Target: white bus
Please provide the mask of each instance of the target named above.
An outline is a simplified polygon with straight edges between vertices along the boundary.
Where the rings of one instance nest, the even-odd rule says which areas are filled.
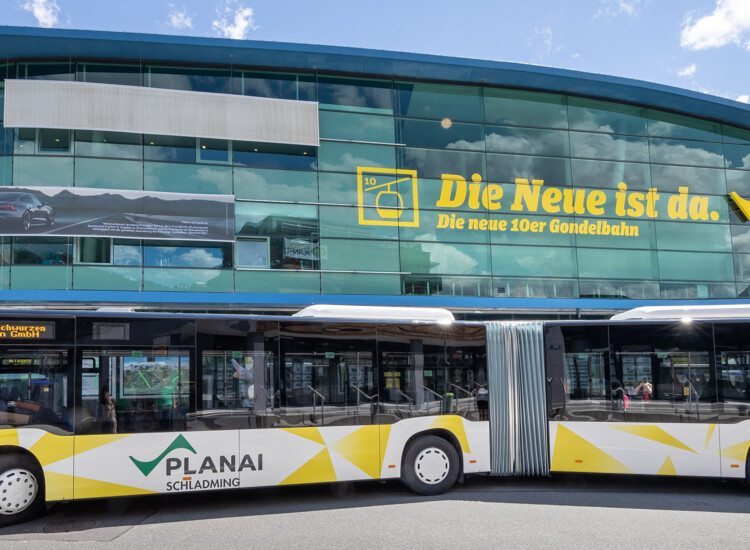
[[[419,494],[439,494],[467,474],[547,475],[551,472],[621,473],[745,478],[750,439],[749,320],[700,319],[678,320],[507,322],[473,323],[453,321],[448,312],[330,309],[289,317],[92,312],[0,311],[0,525],[29,519],[51,502],[132,495],[377,479],[399,479]]]

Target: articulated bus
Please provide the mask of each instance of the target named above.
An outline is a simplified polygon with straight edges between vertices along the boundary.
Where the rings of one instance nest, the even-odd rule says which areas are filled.
[[[750,441],[750,321],[738,314],[727,320],[697,310],[669,320],[649,318],[649,312],[622,321],[456,322],[449,313],[423,310],[315,307],[290,317],[168,314],[126,312],[0,311],[0,525],[30,519],[50,502],[134,495],[375,479],[399,479],[418,494],[439,494],[467,475],[549,475],[551,471],[746,478]]]

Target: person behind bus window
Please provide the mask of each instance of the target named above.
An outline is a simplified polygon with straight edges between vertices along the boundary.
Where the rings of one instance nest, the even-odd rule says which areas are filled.
[[[642,391],[643,393],[643,402],[647,402],[650,401],[651,396],[653,392],[653,387],[646,377],[644,377],[639,385],[635,389],[635,393],[637,394]]]
[[[489,413],[489,391],[486,383],[479,386],[472,392],[476,399],[477,407],[479,414],[479,420],[489,420],[488,411]]]
[[[101,389],[100,394],[100,405],[102,409],[102,433],[110,433],[112,434],[117,433],[117,423],[114,402],[110,396],[108,386],[104,385]]]

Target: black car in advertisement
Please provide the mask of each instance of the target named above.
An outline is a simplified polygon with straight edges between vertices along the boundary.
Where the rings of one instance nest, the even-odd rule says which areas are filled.
[[[54,223],[55,213],[52,207],[41,202],[37,197],[30,193],[16,192],[0,192],[0,223],[7,225],[13,225],[26,231],[33,225],[42,223],[51,227]]]

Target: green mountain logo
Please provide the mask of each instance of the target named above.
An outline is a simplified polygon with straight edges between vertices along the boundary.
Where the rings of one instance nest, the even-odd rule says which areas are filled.
[[[180,433],[175,439],[161,454],[151,461],[142,461],[138,460],[132,456],[129,456],[130,459],[141,472],[144,476],[148,476],[163,459],[172,451],[178,449],[185,449],[197,455],[197,453],[184,436]]]

